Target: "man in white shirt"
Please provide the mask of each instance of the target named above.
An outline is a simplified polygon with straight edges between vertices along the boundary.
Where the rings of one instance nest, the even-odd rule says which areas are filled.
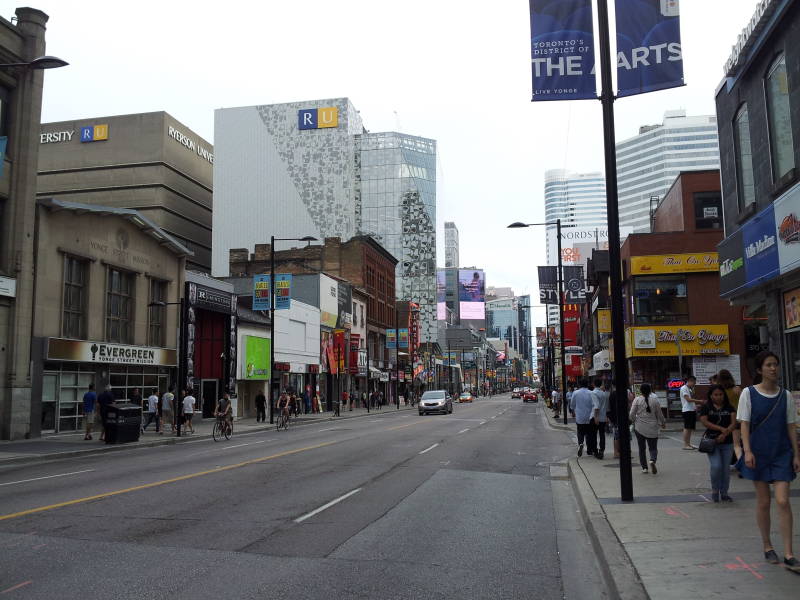
[[[191,391],[187,391],[182,401],[183,415],[185,425],[191,433],[194,433],[193,424],[192,420],[196,402],[195,397],[191,393]]]
[[[554,388],[551,393],[551,397],[554,413],[554,418],[559,418],[560,414],[560,393],[557,388]]]
[[[588,454],[593,456],[597,455],[596,443],[597,439],[595,429],[598,417],[599,408],[596,395],[591,392],[588,388],[588,379],[582,378],[579,382],[579,389],[573,392],[571,398],[570,408],[574,414],[577,427],[578,447],[578,457],[582,456],[585,441],[587,448]]]
[[[158,417],[158,407],[159,399],[157,390],[153,389],[150,396],[147,399],[148,406],[147,413],[147,421],[140,431],[144,432],[150,424],[150,423],[155,422],[157,433],[161,433],[160,425],[160,421]]]
[[[684,427],[683,432],[683,450],[695,450],[696,448],[691,443],[691,436],[696,427],[696,410],[698,404],[702,404],[702,400],[697,400],[693,398],[696,379],[694,376],[689,376],[686,381],[686,384],[681,387],[679,393],[681,402]]]
[[[607,416],[608,412],[609,398],[609,392],[604,388],[602,379],[595,379],[593,393],[597,401],[598,408],[596,420],[596,427],[598,438],[597,452],[594,456],[598,459],[603,459],[606,443]]]

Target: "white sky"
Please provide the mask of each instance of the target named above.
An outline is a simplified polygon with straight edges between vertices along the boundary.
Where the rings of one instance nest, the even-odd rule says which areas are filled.
[[[400,2],[373,0],[276,0],[215,2],[174,0],[127,2],[103,0],[34,0],[30,5],[49,13],[48,53],[69,61],[71,66],[46,73],[42,121],[51,121],[164,110],[212,142],[214,108],[349,96],[370,131],[397,130],[438,140],[439,161],[438,181],[439,261],[443,265],[443,221],[454,220],[460,232],[461,265],[484,267],[488,285],[512,286],[517,294],[536,293],[536,265],[545,263],[544,230],[507,230],[506,225],[514,221],[543,221],[543,173],[551,167],[582,171],[603,171],[601,103],[593,101],[531,103],[530,34],[528,0],[404,0]],[[714,90],[723,77],[722,67],[736,38],[753,13],[758,0],[682,0],[681,13],[686,87],[623,99],[616,103],[617,140],[635,135],[642,124],[660,123],[666,109],[685,108],[689,114],[714,114]],[[20,3],[0,0],[0,15],[9,20]],[[535,321],[543,320],[543,311],[535,311]]]

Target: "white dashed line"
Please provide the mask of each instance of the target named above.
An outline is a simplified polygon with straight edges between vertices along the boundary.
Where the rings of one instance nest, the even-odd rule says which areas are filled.
[[[430,451],[439,445],[439,443],[436,443],[434,444],[428,448],[418,453],[421,454],[419,455],[424,454]]]
[[[351,496],[359,492],[363,488],[357,488],[343,495],[300,517],[294,520],[296,523],[300,523],[317,514],[329,508]]]
[[[469,428],[465,428],[458,432],[458,434],[461,434],[466,432],[470,430]]]
[[[92,469],[79,471],[59,474],[28,479],[4,483],[0,483],[0,486],[4,486],[24,483],[41,480],[60,477],[95,471]]]

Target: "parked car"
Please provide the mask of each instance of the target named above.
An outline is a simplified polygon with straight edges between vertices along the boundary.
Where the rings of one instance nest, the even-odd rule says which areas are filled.
[[[521,389],[518,387],[512,389],[512,399],[521,397]]]
[[[528,402],[530,401],[535,403],[538,402],[538,397],[537,393],[531,390],[525,392],[522,396],[523,402],[527,403]]]
[[[459,395],[459,403],[464,403],[469,402],[470,404],[473,400],[473,396],[470,392],[466,391]]]
[[[418,406],[419,415],[431,413],[440,413],[445,414],[452,413],[453,408],[451,397],[443,390],[431,390],[423,393]]]

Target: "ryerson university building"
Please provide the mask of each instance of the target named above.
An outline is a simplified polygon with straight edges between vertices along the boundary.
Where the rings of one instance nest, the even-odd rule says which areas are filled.
[[[272,234],[279,238],[338,237],[344,242],[358,235],[370,235],[398,259],[395,287],[397,298],[420,303],[421,343],[436,341],[436,141],[396,132],[367,133],[358,112],[347,97],[300,102],[220,109],[215,112],[214,202],[212,275],[225,276],[229,271],[229,250],[246,247],[253,253],[255,244],[268,243]],[[292,246],[284,241],[278,250]]]

